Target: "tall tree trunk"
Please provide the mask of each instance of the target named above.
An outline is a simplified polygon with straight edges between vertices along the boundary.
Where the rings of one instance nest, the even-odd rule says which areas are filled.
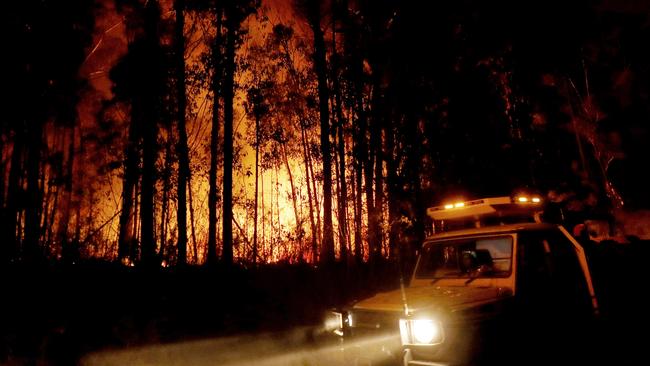
[[[161,258],[169,258],[170,251],[171,251],[167,244],[168,218],[169,214],[168,210],[169,204],[169,193],[171,189],[172,161],[172,128],[171,124],[167,124],[167,130],[168,140],[165,147],[165,161],[163,175],[163,189],[161,203],[160,228],[159,232],[160,252]],[[185,261],[179,262],[184,264]]]
[[[285,144],[281,145],[282,150],[283,158],[288,175],[290,184],[291,192],[292,204],[294,212],[296,223],[296,230],[299,236],[299,241],[302,241],[302,235],[303,231],[302,220],[301,220],[298,208],[297,198],[295,186],[293,176],[289,162],[288,156]]]
[[[314,207],[316,222],[317,237],[318,241],[322,244],[322,230],[320,211],[320,203],[318,197],[317,180],[316,176],[314,172],[314,168],[313,159],[309,145],[309,141],[305,130],[305,137],[307,145],[307,159],[308,167],[311,177],[311,181],[309,182],[312,186],[313,197],[314,201]],[[320,251],[319,253],[319,259],[320,257]]]
[[[270,182],[269,183],[271,194],[269,205],[269,215],[268,213],[269,221],[269,246],[268,250],[270,259],[272,260],[274,247],[274,242],[273,238],[275,237],[274,229],[275,231],[274,220],[274,191],[275,193],[274,186],[274,178],[273,174],[270,174]]]
[[[314,210],[314,206],[312,198],[312,192],[310,180],[309,158],[308,153],[308,148],[306,140],[306,135],[302,121],[300,122],[301,128],[301,137],[303,148],[303,153],[305,169],[305,181],[307,188],[308,199],[309,209],[309,216],[311,228],[312,254],[312,263],[315,264],[318,262],[318,241],[317,228],[314,216],[315,214]]]
[[[198,252],[196,236],[195,219],[194,211],[193,198],[191,186],[191,174],[188,177],[188,194],[189,202],[190,222],[192,241],[193,254],[192,261],[194,264],[198,263]]]
[[[329,88],[327,82],[326,52],[324,38],[320,23],[321,19],[320,1],[310,1],[309,12],[309,21],[313,36],[314,53],[313,57],[314,67],[318,82],[319,111],[320,123],[320,143],[323,165],[323,236],[321,248],[321,263],[326,264],[333,263],[335,259],[334,246],[332,216],[332,178],[331,161],[329,107]]]
[[[75,227],[73,237],[73,242],[72,244],[77,252],[79,249],[79,245],[81,238],[81,210],[83,203],[83,194],[75,192]],[[76,180],[79,187],[83,186],[84,180],[84,170],[78,167],[76,173]],[[83,139],[82,132],[81,128],[79,128],[79,154],[82,160],[83,158],[83,147],[82,143]],[[119,231],[121,235],[122,226],[120,221]],[[79,161],[82,163],[85,161],[81,160]]]
[[[253,266],[256,266],[257,262],[258,252],[258,208],[259,186],[259,158],[260,140],[259,136],[260,120],[257,115],[255,118],[255,186],[254,211],[253,246],[252,250],[253,252],[252,256]]]
[[[139,176],[135,182],[134,193],[132,223],[131,241],[129,257],[134,261],[140,256],[140,248],[137,244],[140,240],[140,226],[139,211],[141,195],[141,182]]]
[[[29,147],[27,155],[27,186],[24,231],[25,229],[24,255],[26,260],[31,261],[36,261],[40,260],[43,254],[39,245],[40,227],[41,217],[42,191],[39,182],[43,130],[43,124],[39,121],[31,121],[28,131]]]
[[[87,215],[85,221],[85,225],[87,229],[86,236],[84,239],[84,242],[88,242],[90,236],[91,230],[94,220],[94,212],[93,205],[95,194],[95,189],[91,187],[85,196],[87,197],[88,206]],[[134,222],[138,222],[135,219]]]
[[[277,216],[277,229],[276,238],[278,238],[276,244],[282,244],[283,241],[279,239],[282,238],[282,225],[280,213],[280,203],[279,205],[280,197],[280,193],[279,170],[279,166],[275,165],[274,169],[275,173],[275,184],[276,200],[275,202],[276,208],[275,212]],[[276,249],[279,250],[278,245],[275,245]]]
[[[358,35],[356,33],[356,27],[350,13],[348,0],[339,0],[338,12],[344,34],[344,52],[350,73],[351,91],[350,112],[353,116],[354,126],[352,133],[354,137],[353,142],[353,181],[354,231],[354,251],[357,262],[361,262],[363,258],[362,239],[362,207],[364,158],[366,149],[366,127],[367,123],[363,100],[363,60],[360,56]]]
[[[155,144],[155,128],[149,125],[143,137],[143,164],[141,190],[140,204],[141,238],[141,260],[144,266],[152,266],[155,261],[154,222],[155,172],[156,151]],[[155,121],[148,120],[144,124],[154,124]]]
[[[57,217],[57,213],[65,211],[65,207],[60,207],[61,189],[66,190],[60,183],[54,184],[50,184],[50,182],[58,182],[65,181],[64,163],[65,153],[66,131],[64,127],[59,127],[61,133],[57,133],[52,138],[52,146],[55,151],[61,152],[61,161],[57,160],[54,164],[50,163],[48,169],[44,166],[42,170],[42,185],[48,186],[48,195],[54,195],[51,205],[49,199],[44,200],[43,207],[44,217],[42,221],[43,231],[42,241],[44,248],[53,248],[55,243],[59,243],[54,236],[54,227]]]
[[[368,208],[368,240],[370,251],[370,261],[375,262],[381,259],[381,224],[383,189],[382,179],[381,134],[381,126],[379,106],[380,100],[380,91],[379,78],[375,74],[373,83],[372,94],[371,109],[372,117],[372,124],[368,126],[370,134],[370,141],[368,147],[369,159],[364,159],[365,163],[366,196]],[[373,192],[373,177],[375,191]]]
[[[262,198],[261,196],[261,208],[262,216],[261,220],[262,228],[261,233],[262,231],[261,238],[261,253],[260,258],[263,262],[267,258],[265,248],[266,250],[266,221],[264,218],[266,217],[265,210],[265,195],[264,174],[260,174]]]
[[[54,224],[56,220],[57,212],[60,212],[59,202],[60,200],[60,194],[61,192],[60,187],[56,187],[54,194],[54,198],[47,218],[43,224],[46,225],[45,236],[43,242],[44,248],[52,248],[56,242],[54,236]]]
[[[309,217],[311,232],[311,243],[312,263],[317,263],[319,254],[318,247],[318,243],[320,240],[320,216],[318,212],[318,204],[316,187],[308,141],[306,133],[306,127],[303,119],[299,118],[298,120],[301,136],[302,153],[305,169],[305,183],[307,187],[307,191],[309,210]],[[297,70],[295,68],[288,44],[285,42],[282,47],[282,51],[291,77],[294,83],[298,84],[300,83]]]
[[[354,244],[354,249],[356,262],[359,263],[363,261],[362,238],[362,232],[361,228],[362,224],[362,197],[363,193],[362,188],[362,181],[363,175],[362,168],[362,164],[357,151],[355,154],[355,162],[354,166],[355,176],[353,191],[355,196],[354,199]],[[355,144],[355,150],[359,149]]]
[[[217,207],[218,199],[217,178],[219,125],[220,113],[219,107],[220,99],[220,81],[223,76],[220,68],[221,58],[221,10],[217,9],[216,35],[212,49],[212,63],[213,71],[212,82],[213,108],[211,132],[210,147],[209,193],[208,201],[209,213],[208,244],[208,249],[207,260],[208,264],[213,264],[217,262],[217,247],[216,243],[217,233]],[[223,168],[226,169],[225,163]]]
[[[232,264],[233,260],[232,208],[233,200],[232,188],[233,178],[233,113],[234,91],[235,53],[235,42],[237,29],[239,25],[234,18],[234,9],[229,9],[231,10],[226,19],[227,27],[225,54],[224,60],[225,64],[224,69],[223,91],[224,115],[224,162],[223,185],[223,220],[222,218],[223,230],[222,234],[223,240],[222,261],[227,265]]]
[[[124,164],[124,171],[122,185],[122,201],[119,222],[118,253],[119,261],[129,257],[132,252],[132,235],[131,235],[133,224],[132,222],[135,218],[132,212],[134,201],[136,198],[136,192],[135,188],[138,177],[138,172],[137,135],[135,122],[131,120],[128,133]],[[78,217],[76,222],[80,222]],[[133,260],[136,258],[129,258]]]
[[[349,229],[347,217],[348,217],[348,190],[346,176],[346,161],[345,144],[343,123],[342,121],[338,127],[338,144],[339,166],[339,170],[340,192],[338,212],[339,220],[339,231],[341,243],[341,260],[347,262],[349,243]]]
[[[185,5],[185,0],[176,0],[174,4],[176,15],[175,42],[176,42],[176,89],[178,138],[177,151],[179,162],[178,172],[177,203],[177,226],[178,230],[177,253],[177,265],[185,265],[187,261],[187,197],[188,181],[190,174],[188,142],[186,127],[186,94],[185,61],[185,44],[184,29],[185,19],[184,15]]]
[[[361,157],[364,173],[364,187],[366,200],[367,226],[367,238],[369,253],[369,259],[374,262],[378,255],[377,234],[375,230],[376,226],[376,218],[374,204],[375,202],[373,188],[374,150],[371,144],[368,144],[367,139],[367,131],[368,127],[367,120],[365,117],[360,121],[360,140]]]
[[[77,258],[76,247],[73,247],[71,241],[68,237],[69,233],[69,226],[72,207],[72,191],[75,157],[75,134],[76,126],[72,126],[70,129],[70,141],[68,147],[68,156],[65,176],[64,179],[64,206],[62,210],[60,219],[57,230],[57,239],[62,246],[62,255],[65,261],[73,261]]]
[[[400,215],[399,211],[399,204],[402,200],[399,194],[399,186],[397,180],[397,166],[398,158],[395,152],[395,136],[393,126],[386,126],[386,146],[387,174],[388,208],[389,214],[388,218],[389,226],[389,256],[392,258],[398,258],[398,233],[399,227],[398,220]]]
[[[375,201],[373,209],[375,218],[374,222],[375,241],[377,260],[382,256],[383,230],[382,231],[383,212],[383,159],[382,135],[383,127],[380,106],[381,101],[379,92],[380,88],[377,81],[376,85],[373,89],[373,125],[371,131],[371,147],[375,152],[375,156],[374,160],[375,164],[375,193],[374,195]]]
[[[347,205],[347,186],[345,168],[345,157],[344,120],[342,110],[341,88],[339,79],[336,73],[339,66],[339,60],[337,52],[335,21],[332,21],[332,38],[333,48],[332,53],[333,75],[332,79],[334,96],[334,106],[336,113],[337,131],[338,175],[339,186],[338,207],[338,222],[340,250],[340,259],[343,263],[347,263],[348,249]]]
[[[53,194],[54,186],[45,183],[49,177],[45,175],[50,170],[47,155],[43,157],[43,164],[39,164],[39,175],[38,182],[39,180],[39,191],[41,192],[40,211],[39,234],[38,240],[43,249],[49,244],[46,241],[46,234],[49,216],[48,209],[50,206],[51,198]],[[42,149],[47,152],[48,145],[47,136],[43,136],[44,140]],[[52,145],[55,146],[56,142]]]
[[[149,67],[146,71],[144,69],[143,81],[149,83],[145,89],[148,95],[142,96],[142,106],[133,106],[134,110],[138,107],[143,109],[135,114],[141,118],[140,122],[142,130],[142,160],[143,164],[142,175],[140,205],[141,237],[141,262],[146,267],[156,266],[156,247],[154,235],[154,206],[156,175],[155,165],[157,158],[157,124],[159,115],[161,78],[163,74],[159,65],[161,52],[157,29],[159,18],[158,2],[150,0],[145,7],[144,33],[144,45],[150,58]]]

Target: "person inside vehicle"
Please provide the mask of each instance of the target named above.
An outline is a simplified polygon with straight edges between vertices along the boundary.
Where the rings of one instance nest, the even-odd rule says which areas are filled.
[[[463,272],[473,277],[487,274],[493,271],[493,263],[491,255],[487,249],[479,249],[472,251],[473,250],[462,251],[462,268]]]
[[[475,251],[478,265],[477,271],[478,271],[480,275],[485,275],[494,271],[492,257],[488,249],[478,249]]]

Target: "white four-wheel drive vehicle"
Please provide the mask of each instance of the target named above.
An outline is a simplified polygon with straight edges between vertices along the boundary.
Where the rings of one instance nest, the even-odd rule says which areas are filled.
[[[409,285],[359,301],[342,310],[332,312],[327,322],[328,328],[344,339],[343,343],[352,346],[357,362],[376,363],[381,357],[372,356],[371,352],[384,352],[388,358],[409,365],[495,364],[524,364],[559,361],[556,357],[563,357],[562,363],[570,359],[582,360],[582,346],[587,342],[589,325],[598,308],[585,253],[579,243],[561,226],[541,222],[541,198],[521,196],[489,198],[449,204],[427,210],[437,229],[448,228],[427,238],[422,247]],[[359,339],[383,339],[379,350],[364,349]]]

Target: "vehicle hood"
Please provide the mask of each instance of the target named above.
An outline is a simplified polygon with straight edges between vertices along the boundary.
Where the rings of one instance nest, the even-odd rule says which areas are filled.
[[[495,287],[480,287],[464,286],[452,287],[427,286],[423,287],[413,287],[405,288],[406,299],[410,311],[415,313],[434,308],[445,308],[452,311],[463,309],[496,300],[503,295],[503,291],[499,288]],[[379,293],[374,296],[356,303],[352,308],[358,310],[364,310],[394,312],[403,311],[402,291],[398,289],[394,291]]]

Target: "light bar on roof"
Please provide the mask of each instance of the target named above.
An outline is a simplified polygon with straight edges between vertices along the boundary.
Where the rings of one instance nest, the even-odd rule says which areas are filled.
[[[514,201],[518,203],[539,203],[541,202],[541,198],[537,196],[532,196],[520,195],[519,197],[518,195]]]
[[[434,220],[448,220],[469,218],[498,213],[503,216],[514,215],[518,215],[540,211],[541,198],[535,196],[533,197],[520,195],[516,197],[496,197],[460,202],[449,203],[439,206],[432,207],[427,210],[427,214]]]

